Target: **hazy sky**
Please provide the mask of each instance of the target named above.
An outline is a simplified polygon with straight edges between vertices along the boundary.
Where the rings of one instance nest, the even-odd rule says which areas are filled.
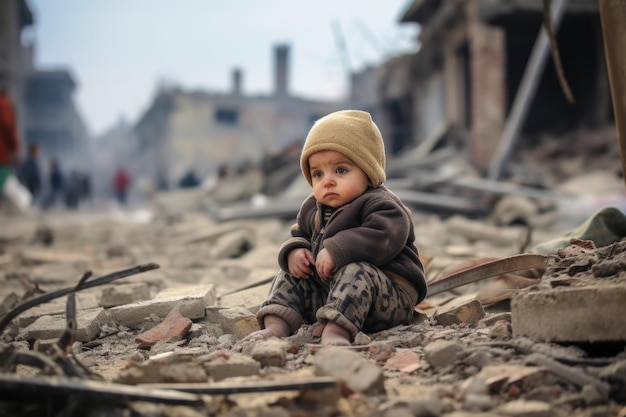
[[[242,87],[244,94],[270,94],[273,89],[273,49],[276,44],[290,44],[289,71],[289,88],[293,95],[324,99],[341,99],[347,94],[346,61],[354,71],[379,63],[392,56],[415,49],[418,28],[415,24],[398,22],[412,0],[317,0],[313,1],[279,0],[103,0],[28,0],[34,15],[35,23],[25,36],[35,42],[35,65],[42,69],[69,68],[77,83],[76,103],[92,134],[99,134],[117,122],[122,115],[132,124],[147,109],[158,85],[163,83],[178,85],[185,89],[201,89],[214,92],[227,92],[232,88],[231,73],[236,66],[243,71]],[[346,53],[341,56],[336,42],[342,38]]]

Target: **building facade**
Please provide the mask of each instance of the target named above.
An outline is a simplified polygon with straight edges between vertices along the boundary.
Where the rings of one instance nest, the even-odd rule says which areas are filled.
[[[381,68],[380,84],[380,107],[383,119],[395,121],[389,128],[402,130],[391,134],[401,142],[391,146],[395,149],[401,149],[407,141],[415,145],[453,133],[463,139],[467,159],[482,172],[486,172],[503,137],[503,132],[515,100],[523,90],[522,80],[527,70],[539,34],[543,29],[544,13],[542,0],[414,0],[400,19],[403,24],[417,24],[420,28],[418,39],[420,47],[418,53],[389,62]],[[601,27],[596,1],[572,0],[567,2],[560,24],[555,29],[555,41],[565,77],[576,101],[568,102],[551,55],[536,74],[530,74],[537,86],[526,105],[527,112],[517,135],[524,138],[524,145],[530,145],[543,133],[562,134],[570,130],[612,123],[610,92],[603,50]]]

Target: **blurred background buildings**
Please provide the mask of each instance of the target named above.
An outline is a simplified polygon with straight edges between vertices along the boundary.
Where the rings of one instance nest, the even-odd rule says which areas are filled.
[[[268,45],[274,64],[274,91],[265,95],[249,95],[243,87],[246,74],[240,69],[232,70],[230,91],[221,92],[184,89],[175,85],[161,85],[139,120],[131,124],[123,121],[98,137],[90,137],[75,104],[76,83],[71,68],[41,69],[34,66],[34,45],[22,43],[20,33],[37,19],[26,0],[5,0],[0,3],[0,71],[17,108],[19,128],[23,143],[38,142],[42,148],[42,159],[58,157],[63,167],[90,174],[96,195],[110,192],[110,178],[118,167],[126,167],[137,182],[148,188],[159,189],[179,186],[184,178],[195,177],[200,182],[218,174],[218,170],[227,166],[234,170],[257,163],[267,155],[290,151],[300,146],[313,122],[322,115],[344,107],[371,111],[385,138],[388,158],[392,159],[419,145],[432,143],[432,147],[455,143],[478,172],[486,174],[501,140],[504,127],[516,97],[524,87],[522,81],[543,23],[543,0],[496,1],[490,0],[411,0],[401,12],[398,24],[419,26],[418,52],[392,57],[380,65],[349,73],[349,95],[339,102],[297,97],[290,91],[291,51],[299,45],[282,44]],[[538,85],[527,104],[528,114],[521,125],[517,147],[533,147],[546,135],[563,135],[578,129],[600,129],[614,123],[600,25],[596,1],[568,1],[556,35],[561,62],[575,101],[568,103],[552,59],[534,75]]]

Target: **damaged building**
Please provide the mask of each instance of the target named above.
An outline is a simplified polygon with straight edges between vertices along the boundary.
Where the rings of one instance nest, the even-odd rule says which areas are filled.
[[[0,70],[14,104],[23,153],[29,143],[36,142],[40,145],[44,160],[55,157],[61,162],[62,166],[70,168],[81,162],[81,168],[88,168],[86,158],[90,155],[88,143],[88,131],[74,102],[74,95],[77,86],[74,78],[67,68],[39,68],[35,65],[34,44],[26,42],[22,39],[22,33],[35,22],[31,8],[25,0],[7,0],[0,3]]]
[[[13,101],[17,115],[22,115],[24,106],[23,92],[24,78],[24,72],[22,69],[26,51],[22,44],[21,37],[22,31],[33,24],[33,15],[25,0],[12,0],[0,2],[0,81]],[[18,131],[23,132],[23,126],[22,119],[18,116]]]
[[[243,89],[243,73],[239,68],[232,71],[232,87],[229,92],[185,91],[176,87],[161,88],[151,105],[134,128],[134,145],[132,169],[160,188],[176,186],[186,174],[193,173],[200,179],[214,175],[219,167],[228,164],[230,168],[256,162],[265,155],[274,153],[295,144],[300,145],[312,123],[319,117],[343,107],[344,103],[312,100],[294,96],[289,89],[289,46],[282,44],[274,46],[274,91],[267,95],[246,95]]]
[[[523,103],[526,117],[519,121],[519,130],[514,132],[521,147],[533,147],[544,134],[562,136],[578,129],[593,129],[614,124],[599,14],[596,1],[551,2],[553,17],[559,4],[563,11],[560,24],[554,23],[556,44],[563,71],[563,78],[559,80],[558,70],[548,50],[537,51],[538,36],[544,29],[544,4],[541,0],[513,1],[476,0],[468,1],[414,0],[407,8],[400,20],[403,24],[415,23],[420,25],[418,53],[394,58],[378,70],[379,107],[381,119],[388,132],[388,147],[394,155],[416,144],[444,139],[462,142],[467,159],[482,173],[487,173],[502,141],[513,108],[522,93],[527,93],[529,99]],[[530,63],[539,52],[546,54],[545,65],[537,65],[534,73],[530,72]],[[572,103],[568,101],[562,85],[563,80],[568,84],[574,99]],[[525,77],[537,83],[534,92],[524,83]]]
[[[76,87],[76,83],[68,70],[64,69],[38,70],[32,69],[25,78],[25,96],[26,110],[25,143],[35,142],[40,144],[45,158],[58,158],[65,168],[76,168],[78,164],[82,170],[90,167],[86,160],[89,155],[88,134],[86,127],[74,104],[73,97]]]

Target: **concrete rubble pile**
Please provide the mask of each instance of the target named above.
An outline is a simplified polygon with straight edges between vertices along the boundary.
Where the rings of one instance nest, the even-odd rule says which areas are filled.
[[[248,171],[224,188],[180,190],[160,194],[154,202],[136,210],[64,212],[49,213],[38,219],[13,218],[0,229],[0,320],[4,320],[0,343],[0,415],[63,414],[69,415],[310,416],[626,416],[626,331],[621,320],[626,314],[626,233],[618,223],[612,243],[567,237],[566,244],[548,254],[548,266],[504,273],[431,295],[417,307],[414,322],[374,334],[359,334],[351,348],[319,347],[314,324],[286,339],[248,342],[241,339],[259,327],[254,316],[265,296],[277,267],[276,255],[296,212],[286,201],[299,201],[307,190],[296,180],[282,188],[282,194],[260,193],[258,171]],[[411,203],[420,251],[431,284],[452,272],[526,252],[559,237],[596,210],[596,195],[580,194],[561,201],[558,188],[531,195],[531,188],[502,183],[464,182],[440,169],[428,169],[399,163],[389,169],[404,173],[389,180],[389,186],[417,199],[419,194],[454,188],[459,199],[493,208],[485,215],[453,209],[450,200]],[[19,305],[57,291],[65,294],[12,315]],[[607,180],[612,174],[599,171],[593,177],[603,185],[612,184],[619,203],[624,184]],[[88,282],[137,267],[119,279],[84,289]],[[565,189],[594,191],[581,185],[589,175],[558,184]],[[589,205],[575,209],[562,203],[588,201]]]

